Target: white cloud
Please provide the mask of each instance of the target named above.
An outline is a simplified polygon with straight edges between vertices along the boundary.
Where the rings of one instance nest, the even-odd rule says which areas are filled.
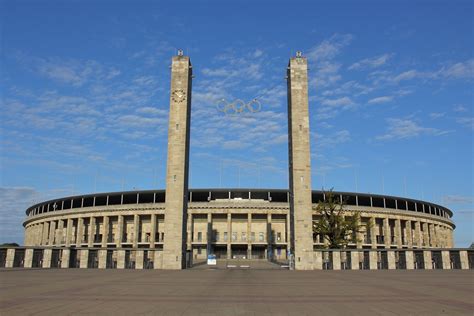
[[[386,134],[376,137],[377,140],[383,140],[406,139],[416,137],[424,135],[434,136],[438,136],[446,134],[451,131],[445,131],[434,128],[426,127],[421,126],[414,121],[409,119],[402,119],[392,118],[387,120],[389,126]]]
[[[474,58],[463,62],[459,62],[449,66],[443,67],[434,75],[451,79],[468,78],[474,78]]]
[[[458,123],[463,125],[474,130],[474,117],[461,117],[463,118],[458,118],[457,121]]]
[[[376,68],[381,66],[387,63],[387,61],[394,55],[392,54],[385,54],[378,56],[361,60],[355,63],[348,67],[349,70],[353,70],[369,68]]]
[[[353,106],[355,103],[348,97],[340,97],[342,98],[332,99],[323,99],[321,102],[321,104],[329,107],[338,107],[347,108]]]
[[[381,97],[377,97],[369,100],[368,103],[369,104],[380,104],[389,102],[393,101],[393,96],[383,96]]]
[[[445,113],[435,112],[429,114],[430,118],[435,119],[437,119],[445,116]]]
[[[474,198],[471,196],[452,195],[446,195],[442,198],[444,203],[463,204],[471,204],[474,202]]]
[[[467,112],[467,108],[462,105],[456,105],[453,110],[453,111],[462,113],[463,112]]]
[[[332,59],[333,58],[340,53],[341,49],[346,46],[349,45],[353,38],[352,34],[334,34],[330,39],[324,40],[318,45],[311,48],[306,54],[307,58],[311,60],[316,63],[320,62],[322,60]]]

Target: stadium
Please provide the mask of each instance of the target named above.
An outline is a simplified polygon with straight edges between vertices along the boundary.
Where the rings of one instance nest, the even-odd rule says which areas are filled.
[[[210,260],[258,260],[286,264],[297,270],[332,269],[425,269],[473,268],[474,251],[453,248],[453,232],[452,211],[435,203],[399,197],[351,192],[331,192],[337,201],[344,201],[344,216],[360,215],[360,225],[365,228],[355,233],[356,242],[343,249],[327,249],[327,241],[323,236],[313,233],[313,223],[318,220],[317,205],[328,199],[327,192],[311,190],[311,171],[307,60],[298,52],[289,62],[287,70],[288,94],[288,113],[289,189],[188,189],[192,65],[188,57],[180,51],[172,59],[166,188],[162,190],[115,192],[72,196],[41,202],[26,209],[24,248],[0,249],[0,267],[127,268],[184,269]]]
[[[165,238],[164,225],[166,220],[165,199],[165,190],[150,191],[120,192],[74,196],[48,201],[31,206],[26,212],[25,231],[25,246],[84,247],[131,248],[148,248],[162,250]],[[209,251],[219,258],[241,258],[286,260],[290,237],[289,232],[289,194],[288,190],[214,189],[189,190],[186,248],[191,254],[194,261],[206,260]],[[338,197],[345,200],[348,216],[355,211],[360,212],[362,224],[372,222],[359,239],[361,244],[350,244],[349,248],[369,249],[392,248],[452,248],[454,224],[451,220],[452,212],[444,207],[431,203],[397,197],[343,192],[332,192]],[[312,191],[313,219],[317,220],[318,215],[315,210],[318,201],[325,200],[324,192]],[[314,234],[313,241],[315,249],[323,247],[323,239]]]

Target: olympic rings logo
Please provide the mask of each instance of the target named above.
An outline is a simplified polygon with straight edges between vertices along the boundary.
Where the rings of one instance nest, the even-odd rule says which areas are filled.
[[[230,103],[224,99],[220,99],[216,105],[217,111],[223,112],[227,115],[232,115],[239,114],[243,113],[247,111],[250,113],[255,113],[261,111],[261,104],[256,98],[247,103],[240,99],[238,99]]]

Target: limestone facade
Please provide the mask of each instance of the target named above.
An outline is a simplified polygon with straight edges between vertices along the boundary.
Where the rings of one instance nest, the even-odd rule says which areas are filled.
[[[190,199],[195,198],[187,203],[188,209],[186,231],[182,238],[188,252],[194,260],[204,260],[209,252],[216,254],[220,258],[270,258],[285,260],[290,246],[289,213],[288,191],[259,190],[246,192],[242,190],[223,190],[190,190]],[[163,250],[167,235],[165,226],[167,214],[163,197],[157,198],[164,191],[142,191],[144,192],[111,193],[104,198],[110,201],[127,202],[127,204],[88,206],[79,207],[92,196],[73,197],[38,204],[28,210],[28,216],[25,222],[25,246],[96,247],[119,248],[153,248]],[[395,249],[452,248],[454,225],[450,218],[451,214],[449,210],[419,200],[416,204],[417,209],[434,210],[430,213],[372,206],[346,205],[348,217],[355,211],[360,212],[362,224],[372,222],[370,228],[360,233],[357,244],[351,244],[348,248],[367,249]],[[325,245],[323,236],[311,235],[312,247],[316,249]],[[69,201],[67,205],[80,206],[74,208],[53,210],[48,204],[64,204],[65,199]],[[317,220],[316,203],[312,203],[312,219]],[[146,200],[145,195],[155,196],[156,202]],[[49,212],[37,213],[44,208],[51,209]],[[135,196],[136,201],[132,205],[130,196]],[[313,196],[317,196],[319,191],[313,191]],[[95,196],[97,202],[103,197]],[[73,203],[81,198],[82,203]],[[359,199],[368,197],[355,195]],[[402,198],[393,198],[401,202]],[[386,197],[387,202],[393,197]]]

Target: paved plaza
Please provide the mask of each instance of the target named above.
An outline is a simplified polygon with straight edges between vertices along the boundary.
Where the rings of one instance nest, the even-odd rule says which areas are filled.
[[[444,271],[295,271],[245,268],[209,269],[203,268],[178,271],[154,270],[44,269],[0,269],[0,315],[26,315],[30,314],[45,315],[81,314],[122,315],[138,314],[171,315],[469,315],[474,314],[474,271],[449,270]]]

